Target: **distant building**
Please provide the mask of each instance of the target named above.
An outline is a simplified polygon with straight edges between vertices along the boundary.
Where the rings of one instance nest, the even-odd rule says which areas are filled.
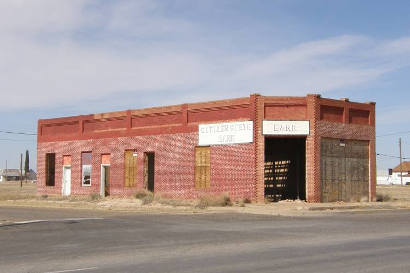
[[[406,185],[406,183],[410,183],[410,161],[405,161],[395,167],[395,168],[391,169],[390,172],[388,170],[384,171],[379,170],[377,173],[377,184],[382,185],[400,185],[401,183],[401,176],[403,177],[402,182],[403,180],[403,185]]]
[[[391,184],[401,184],[401,176],[402,176],[404,186],[408,181],[410,184],[410,161],[404,161],[400,166],[400,164],[393,169],[392,171],[392,175],[390,175],[391,179]]]
[[[20,180],[20,170],[18,169],[0,169],[0,182],[11,181],[16,181]],[[27,175],[27,180],[29,180],[33,181],[37,180],[37,175],[35,171],[31,169]],[[25,175],[23,170],[23,179],[25,179]]]
[[[0,169],[0,182],[11,181],[16,181],[20,179],[20,170],[16,169]]]
[[[377,170],[377,185],[390,185],[392,184],[391,180],[391,176],[389,175],[389,171],[387,170]]]

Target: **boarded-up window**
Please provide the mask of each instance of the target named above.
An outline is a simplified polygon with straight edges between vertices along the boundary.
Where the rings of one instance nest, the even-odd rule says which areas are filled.
[[[195,150],[195,187],[198,189],[210,188],[210,147],[196,147]]]
[[[71,166],[71,161],[72,163],[71,156],[69,155],[64,155],[63,158],[63,166]]]
[[[136,185],[137,179],[137,153],[134,151],[125,151],[125,167],[124,165],[125,171],[125,186],[128,187],[132,187]]]
[[[109,154],[102,154],[101,157],[101,164],[108,165],[110,165],[110,159],[111,155]]]
[[[55,153],[47,153],[46,156],[46,186],[55,186]]]
[[[92,157],[92,153],[90,152],[83,152],[82,155],[82,185],[85,186],[91,186],[91,181]]]

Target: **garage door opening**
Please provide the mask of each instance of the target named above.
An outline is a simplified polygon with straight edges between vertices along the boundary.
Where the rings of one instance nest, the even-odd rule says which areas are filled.
[[[272,201],[277,201],[289,199],[292,200],[306,200],[306,195],[305,187],[306,183],[305,177],[306,161],[306,138],[265,138],[265,199]]]

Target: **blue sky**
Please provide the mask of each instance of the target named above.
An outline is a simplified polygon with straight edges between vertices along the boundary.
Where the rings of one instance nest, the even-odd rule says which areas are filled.
[[[337,98],[348,97],[354,101],[375,101],[377,105],[377,134],[381,135],[410,130],[408,103],[410,96],[410,4],[406,1],[379,1],[375,0],[325,1],[268,0],[264,1],[194,1],[190,0],[154,1],[39,0],[35,1],[3,0],[0,5],[0,130],[36,132],[37,119],[182,103],[245,96],[255,92],[265,95],[304,95],[308,93],[319,93],[326,97]],[[6,159],[10,168],[18,166],[19,154],[28,149],[31,155],[31,164],[35,169],[36,137],[4,134],[0,133],[0,168],[4,168]],[[377,153],[398,155],[398,138],[403,137],[403,154],[410,157],[410,132],[377,138]],[[397,158],[378,157],[378,169],[385,169],[399,163]]]

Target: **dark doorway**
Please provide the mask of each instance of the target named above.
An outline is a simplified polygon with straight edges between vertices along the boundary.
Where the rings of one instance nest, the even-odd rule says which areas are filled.
[[[144,153],[144,179],[145,185],[148,191],[154,192],[154,183],[155,163],[155,154],[152,152],[148,152]]]
[[[109,188],[110,184],[110,165],[102,165],[102,184],[103,182],[102,188],[101,190],[103,194],[102,196],[109,196],[109,192],[110,192]]]
[[[298,199],[305,200],[306,198],[305,185],[305,172],[306,150],[306,138],[265,138],[265,196],[266,200],[277,201],[289,199],[294,200]]]

